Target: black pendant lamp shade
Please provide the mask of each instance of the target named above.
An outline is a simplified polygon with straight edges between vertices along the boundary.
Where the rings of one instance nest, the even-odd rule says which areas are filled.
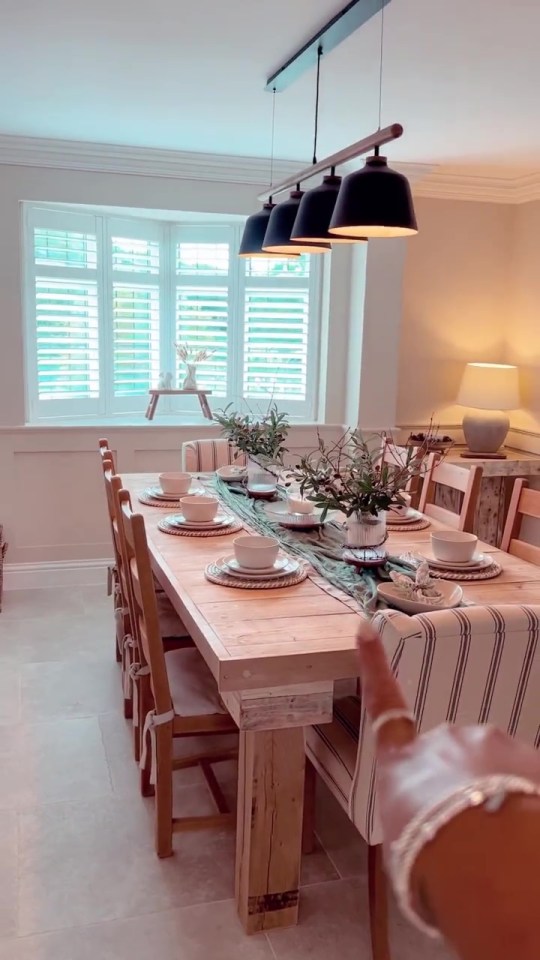
[[[418,230],[410,186],[405,176],[389,168],[385,156],[371,156],[366,159],[365,166],[359,171],[350,174],[344,178],[334,210],[329,228],[330,235],[351,235],[357,237],[403,237],[415,234]]]
[[[322,184],[306,192],[301,199],[291,235],[291,241],[346,243],[359,242],[362,238],[355,236],[339,236],[329,233],[328,229],[335,206],[342,181],[341,176],[329,175],[323,178]]]
[[[330,242],[293,243],[291,239],[291,232],[294,225],[301,199],[304,195],[303,191],[295,190],[290,193],[289,198],[276,206],[271,212],[263,244],[263,250],[269,253],[284,255],[292,253],[323,253],[331,250]]]
[[[246,221],[238,256],[245,258],[258,257],[270,257],[274,255],[263,250],[262,246],[271,213],[275,206],[273,202],[266,202],[263,207],[262,210],[250,216]],[[300,256],[300,251],[292,251],[287,255],[292,256]]]

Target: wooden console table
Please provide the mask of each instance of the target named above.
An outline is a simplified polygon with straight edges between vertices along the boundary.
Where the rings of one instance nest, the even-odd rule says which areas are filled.
[[[502,460],[477,458],[477,459],[461,458],[460,453],[467,447],[456,445],[449,451],[444,461],[464,467],[479,465],[483,467],[483,478],[477,507],[474,530],[481,540],[498,547],[501,541],[504,524],[514,481],[519,477],[530,479],[531,477],[540,476],[540,455],[505,447],[506,459]],[[451,503],[447,498],[458,492],[439,487],[439,496],[437,501],[455,510],[457,503]]]
[[[150,397],[145,416],[148,420],[152,420],[154,416],[160,396],[165,395],[195,395],[198,397],[202,412],[204,417],[209,420],[213,419],[212,413],[207,399],[207,395],[211,395],[212,391],[202,390],[168,389],[151,389],[149,392]]]

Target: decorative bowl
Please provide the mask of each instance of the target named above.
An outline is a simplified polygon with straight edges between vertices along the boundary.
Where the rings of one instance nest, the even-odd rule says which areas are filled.
[[[279,550],[279,542],[276,538],[257,535],[244,535],[236,538],[233,542],[234,551],[236,559],[239,565],[246,569],[257,570],[271,567],[275,562],[277,558]]]
[[[211,522],[215,517],[218,509],[219,503],[217,498],[210,496],[192,496],[188,497],[183,497],[180,501],[183,515],[186,520],[194,522]]]
[[[189,491],[192,481],[191,474],[183,472],[167,472],[165,473],[160,473],[158,477],[159,484],[163,493],[173,495],[184,495]]]
[[[431,542],[433,553],[435,558],[441,561],[449,561],[453,563],[466,563],[472,560],[478,541],[478,537],[473,534],[460,531],[435,531],[431,533]]]

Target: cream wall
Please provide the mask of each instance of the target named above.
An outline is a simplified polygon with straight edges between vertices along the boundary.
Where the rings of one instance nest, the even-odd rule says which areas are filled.
[[[504,362],[508,356],[508,341],[511,336],[513,229],[515,211],[521,209],[511,205],[457,201],[418,199],[416,205],[420,233],[407,243],[403,295],[403,309],[400,336],[398,396],[397,401],[398,423],[405,426],[427,423],[432,415],[440,425],[460,424],[464,409],[454,404],[464,364],[469,361]]]
[[[532,202],[514,207],[513,226],[512,288],[512,306],[508,337],[508,361],[519,365],[522,396],[522,409],[512,414],[512,424],[520,429],[540,433],[540,233],[540,202]]]

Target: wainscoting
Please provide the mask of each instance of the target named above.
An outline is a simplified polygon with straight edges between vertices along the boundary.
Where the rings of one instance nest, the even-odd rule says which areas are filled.
[[[93,583],[102,578],[102,568],[111,552],[97,442],[100,436],[108,437],[117,459],[118,472],[148,472],[180,469],[180,452],[182,443],[187,440],[219,435],[213,426],[184,426],[149,424],[142,426],[93,427],[88,426],[0,428],[0,518],[9,547],[6,559],[6,588],[83,583]],[[314,448],[317,441],[317,428],[326,439],[337,438],[343,429],[340,425],[296,425],[291,428],[289,447],[294,456]]]

